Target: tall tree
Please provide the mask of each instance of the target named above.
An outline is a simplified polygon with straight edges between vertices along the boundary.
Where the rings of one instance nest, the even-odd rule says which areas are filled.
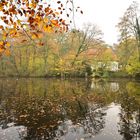
[[[130,40],[130,38],[134,38],[136,41],[137,50],[138,54],[138,59],[140,63],[140,36],[139,38],[140,31],[139,18],[138,14],[139,16],[138,3],[134,1],[128,8],[121,19],[121,20],[118,24],[117,26],[120,32],[120,42],[123,42],[125,46],[126,49],[125,50],[126,54],[128,51],[128,40]]]
[[[72,64],[74,64],[78,56],[83,52],[94,46],[95,46],[101,43],[102,36],[102,32],[96,25],[92,24],[86,24],[83,29],[83,31],[75,30],[73,31],[74,35],[74,39],[76,37],[78,41],[78,44],[75,45],[77,45],[76,49],[77,48],[74,60],[73,60]]]

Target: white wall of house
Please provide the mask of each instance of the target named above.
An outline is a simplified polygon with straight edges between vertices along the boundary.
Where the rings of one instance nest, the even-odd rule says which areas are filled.
[[[97,62],[96,64],[92,64],[91,69],[92,67],[92,71],[94,69],[106,67],[108,70],[113,71],[118,71],[119,69],[119,62],[115,61],[109,61],[111,62],[107,62],[105,65],[104,62]]]
[[[118,71],[119,69],[119,62],[115,61],[111,61],[113,62],[110,62],[110,70],[113,71]]]

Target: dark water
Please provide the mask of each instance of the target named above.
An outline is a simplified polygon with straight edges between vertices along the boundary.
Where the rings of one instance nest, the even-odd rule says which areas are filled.
[[[69,80],[43,79],[0,79],[0,140],[140,140],[140,82],[136,81],[122,80],[97,80],[73,79]]]

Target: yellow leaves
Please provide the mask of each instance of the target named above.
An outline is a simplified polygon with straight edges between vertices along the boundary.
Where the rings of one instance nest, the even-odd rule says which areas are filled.
[[[4,44],[4,41],[0,41],[0,46]]]
[[[35,9],[37,5],[35,2],[31,2],[29,5],[29,7]]]
[[[61,67],[64,63],[65,62],[61,59],[60,58],[59,64]]]
[[[6,41],[0,41],[0,48],[9,47],[10,47],[10,43]]]
[[[44,35],[40,32],[33,32],[31,35],[32,39],[41,39],[43,36]]]
[[[44,19],[45,24],[46,23],[50,22],[49,21],[49,20],[46,16]]]
[[[3,37],[6,38],[7,38],[7,34],[8,35],[6,31],[4,29],[2,32]],[[5,40],[4,38],[3,40]]]
[[[7,5],[7,2],[1,1],[0,4],[0,11],[3,11],[4,7],[3,9],[4,5]]]
[[[11,54],[10,50],[8,49],[6,49],[4,53],[6,56],[10,56]]]
[[[0,48],[3,48],[4,44],[4,41],[0,41]]]
[[[53,29],[51,25],[44,25],[43,30],[44,28],[44,31],[49,33],[53,32]]]
[[[15,21],[13,24],[13,28],[16,29],[17,27],[17,23]]]
[[[4,26],[0,24],[1,37],[2,35],[1,39],[4,41],[0,41],[0,47],[1,51],[0,52],[6,52],[4,53],[7,57],[10,53],[11,52],[6,49],[10,47],[10,43],[5,41],[8,40],[13,39],[16,43],[21,41],[24,42],[30,38],[31,40],[32,41],[36,43],[36,42],[40,41],[41,37],[42,39],[45,32],[49,33],[56,32],[63,29],[62,25],[63,26],[66,26],[65,21],[60,16],[60,12],[64,11],[63,5],[61,0],[56,1],[59,6],[60,8],[61,6],[61,11],[58,10],[51,7],[51,2],[47,2],[46,4],[41,3],[39,0],[15,0],[17,1],[11,0],[2,0],[0,3],[0,9],[1,15],[0,19],[5,23]],[[25,35],[27,33],[30,37],[27,39],[22,37],[23,34]],[[39,43],[40,46],[44,45],[43,43]],[[21,36],[21,32],[23,33]]]
[[[26,7],[29,7],[29,2],[26,2]]]
[[[3,8],[0,4],[0,11],[4,10],[3,9]]]
[[[33,33],[31,37],[33,38],[31,39],[37,39],[38,37],[36,33]]]
[[[10,47],[10,43],[6,41],[0,41],[0,54],[3,53],[7,56],[10,56],[10,50],[8,48]]]
[[[41,21],[41,17],[37,15],[36,15],[34,19],[36,21],[34,22],[38,22]]]
[[[11,30],[10,30],[9,34],[11,37],[15,37],[13,36],[17,35],[17,30],[13,29]]]
[[[0,54],[4,52],[4,49],[0,48]]]
[[[42,28],[43,24],[44,24],[42,20],[38,22],[38,27],[41,28]]]
[[[11,46],[9,42],[6,42],[5,45],[6,47],[10,47]]]
[[[17,22],[20,26],[21,25],[21,21],[19,20],[17,20]]]

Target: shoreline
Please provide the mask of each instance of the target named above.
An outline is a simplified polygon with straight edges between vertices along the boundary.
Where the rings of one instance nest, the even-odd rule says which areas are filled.
[[[63,79],[61,80],[70,79],[82,79],[97,80],[107,80],[114,79],[115,80],[120,79],[124,80],[122,79],[135,80],[140,80],[140,77],[135,77],[131,76],[125,77],[121,76],[123,77],[120,76],[116,77],[117,76],[113,77],[101,77],[95,78],[97,77],[92,77],[88,76],[90,77],[78,76],[72,76],[68,77],[54,76],[0,76],[0,79],[6,79],[10,78],[13,79],[11,78],[16,79],[14,78],[23,79],[21,78],[25,79],[23,78],[28,79]]]

